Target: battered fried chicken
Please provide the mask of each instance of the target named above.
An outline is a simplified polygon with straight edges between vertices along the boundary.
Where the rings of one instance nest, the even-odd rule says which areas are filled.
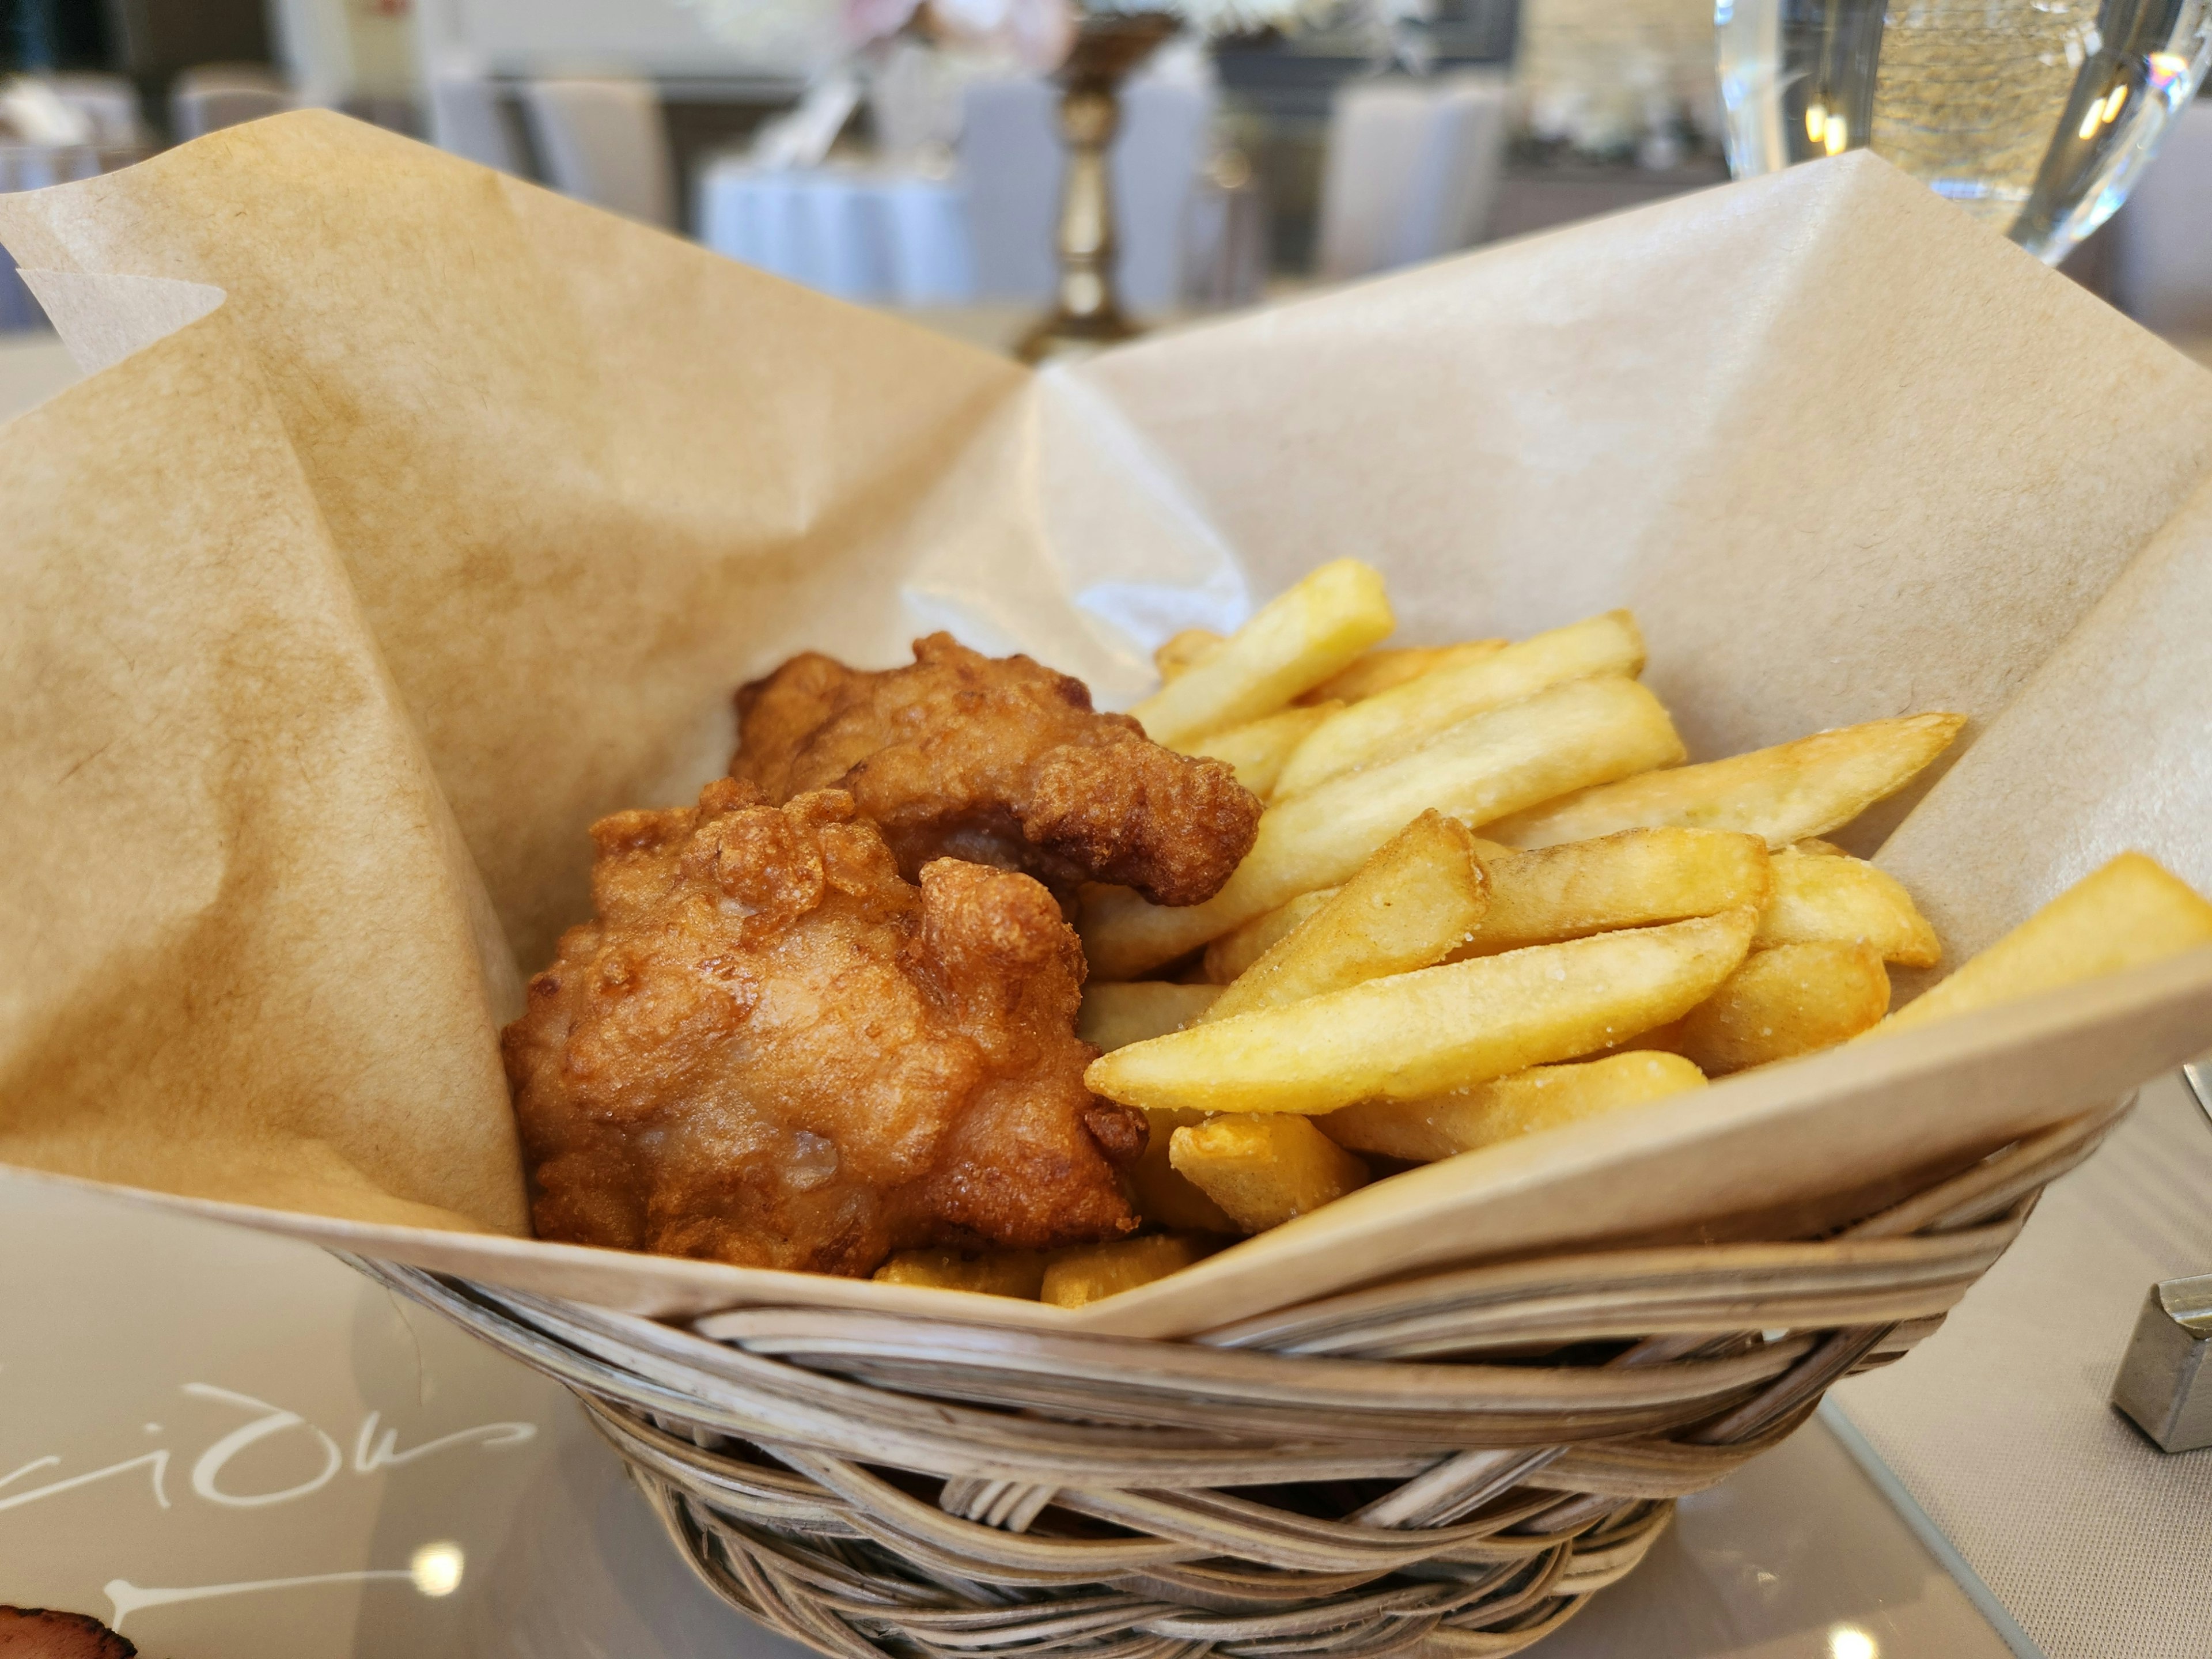
[[[1048,890],[1024,875],[943,859],[923,866],[918,888],[902,877],[884,839],[842,791],[809,792],[775,806],[750,782],[726,778],[707,787],[696,809],[625,811],[595,823],[594,920],[564,934],[554,964],[531,981],[527,1010],[501,1036],[534,1193],[533,1218],[538,1237],[764,1266],[865,1276],[896,1249],[939,1244],[1043,1248],[1117,1237],[1136,1224],[1115,1172],[1144,1147],[1143,1115],[1094,1098],[1080,1079],[1096,1050],[1073,1033],[1085,969],[1079,943]]]
[[[932,858],[951,856],[1033,874],[1065,898],[1084,880],[1127,884],[1157,903],[1188,906],[1213,896],[1251,848],[1261,807],[1223,763],[1183,756],[1151,742],[1132,718],[1094,712],[1086,687],[1024,656],[988,659],[940,633],[916,641],[913,665],[878,673],[854,670],[822,653],[803,653],[737,693],[742,739],[729,769],[778,802],[808,790],[834,787],[851,793],[862,815],[878,825],[910,880]]]

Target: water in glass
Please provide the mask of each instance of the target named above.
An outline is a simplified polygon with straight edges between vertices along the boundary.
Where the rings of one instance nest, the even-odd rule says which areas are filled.
[[[1729,167],[1739,178],[1856,147],[1869,147],[2053,264],[2114,211],[2199,83],[2212,54],[2212,0],[1717,0],[1716,16]]]

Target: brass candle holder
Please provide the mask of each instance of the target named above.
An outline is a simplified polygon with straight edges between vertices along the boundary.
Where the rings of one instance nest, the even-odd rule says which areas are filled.
[[[1059,118],[1067,152],[1056,240],[1060,276],[1054,308],[1031,328],[1017,347],[1021,360],[1031,363],[1095,349],[1140,331],[1119,307],[1114,270],[1117,241],[1108,154],[1119,124],[1121,88],[1127,76],[1179,27],[1176,19],[1158,12],[1091,15],[1080,23],[1073,48],[1057,76],[1062,92]]]

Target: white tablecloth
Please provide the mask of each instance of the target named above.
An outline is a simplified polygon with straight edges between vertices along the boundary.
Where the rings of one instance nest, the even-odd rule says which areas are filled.
[[[956,180],[893,169],[831,165],[816,168],[766,169],[734,155],[711,162],[700,175],[698,226],[702,242],[716,252],[840,298],[908,306],[957,305],[973,297],[975,282],[964,188]]]

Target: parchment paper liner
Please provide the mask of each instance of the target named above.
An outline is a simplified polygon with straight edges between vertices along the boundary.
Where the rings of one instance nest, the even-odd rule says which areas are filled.
[[[878,664],[938,624],[987,649],[1025,648],[1123,701],[1148,684],[1144,649],[1177,626],[1222,624],[1320,559],[1354,552],[1389,573],[1409,641],[1531,630],[1625,603],[1654,642],[1650,678],[1706,756],[1914,708],[1975,715],[1963,757],[1883,852],[1963,956],[2121,847],[2140,846],[2208,890],[2205,658],[2212,378],[1872,157],[1856,155],[1137,346],[1042,378],[341,118],[307,112],[221,133],[108,178],[0,200],[0,232],[94,378],[0,432],[0,543],[18,599],[2,622],[0,878],[14,949],[0,955],[0,1156],[19,1169],[119,1184],[149,1201],[540,1291],[671,1316],[747,1302],[879,1307],[1158,1335],[1188,1332],[1401,1268],[1793,1214],[1806,1227],[1902,1170],[1954,1158],[2118,1095],[2212,1037],[2212,955],[1753,1075],[1633,1114],[1417,1171],[1130,1295],[1079,1311],[524,1241],[520,1171],[490,1035],[581,902],[589,819],[620,806],[686,799],[726,755],[731,685],[804,645]],[[1911,802],[1854,831],[1870,848]]]

